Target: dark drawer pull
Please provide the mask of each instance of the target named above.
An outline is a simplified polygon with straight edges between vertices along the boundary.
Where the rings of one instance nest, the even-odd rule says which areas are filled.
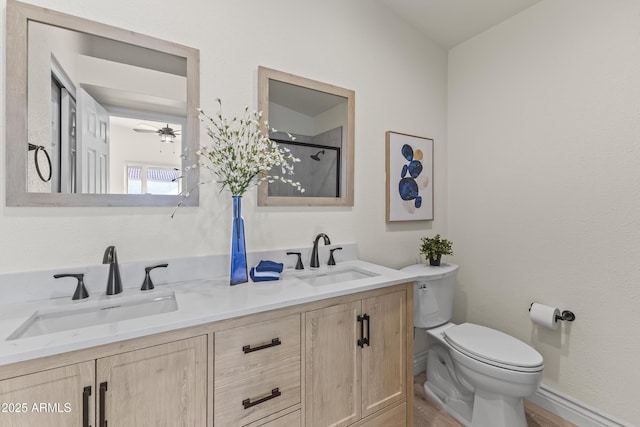
[[[89,423],[89,397],[91,396],[92,392],[92,387],[90,386],[86,386],[83,390],[83,411],[82,415],[83,417],[83,421],[82,426],[85,427],[91,427]]]
[[[277,397],[281,395],[281,391],[280,393],[279,388],[276,388],[272,389],[271,394],[267,396],[253,402],[252,403],[250,399],[246,399],[242,401],[242,402],[244,409],[247,409]]]
[[[282,344],[279,338],[275,338],[271,340],[271,343],[267,344],[266,344],[252,348],[251,347],[250,345],[246,345],[242,347],[242,349],[245,354],[248,353],[280,345]]]
[[[357,345],[362,348],[364,348],[364,344],[366,343],[366,339],[364,336],[364,317],[360,315],[357,315],[357,322],[359,323],[360,329],[360,337],[362,337],[357,340]]]
[[[105,405],[106,396],[105,395],[107,390],[108,390],[107,386],[107,382],[102,382],[99,387],[99,403],[100,407],[99,416],[99,427],[107,427],[107,422],[105,414],[106,414]]]
[[[370,341],[370,317],[368,314],[364,314],[363,317],[363,321],[366,321],[367,323],[367,337],[365,338],[363,338],[363,347],[362,345],[363,348],[365,343],[368,346],[370,346],[371,342]]]

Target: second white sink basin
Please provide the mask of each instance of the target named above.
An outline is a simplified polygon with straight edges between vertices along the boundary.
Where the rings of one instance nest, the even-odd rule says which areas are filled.
[[[11,340],[42,335],[69,330],[143,317],[175,311],[178,309],[175,293],[171,293],[151,295],[142,297],[120,298],[102,302],[98,305],[88,307],[63,310],[47,312],[43,311],[36,311],[6,339]]]
[[[378,276],[378,274],[362,269],[355,267],[346,267],[344,268],[338,268],[319,271],[315,274],[300,276],[300,279],[306,283],[313,286],[321,286],[335,284],[342,282],[357,280],[365,278]]]

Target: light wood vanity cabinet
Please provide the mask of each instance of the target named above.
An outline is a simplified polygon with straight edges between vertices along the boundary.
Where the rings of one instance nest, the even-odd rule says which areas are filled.
[[[348,426],[398,402],[404,402],[407,397],[407,300],[405,290],[363,299],[316,310],[306,314],[306,387],[305,394],[306,426]],[[406,423],[406,410],[395,410],[403,415],[401,425]],[[367,425],[384,425],[371,420]]]
[[[99,359],[41,371],[0,381],[0,401],[8,403],[7,412],[0,412],[0,427],[58,426],[63,427],[118,426],[154,427],[163,425],[170,426],[206,426],[207,358],[206,335],[113,355]]]
[[[0,412],[0,427],[29,427],[37,425],[68,427],[170,426],[175,427],[321,427],[334,426],[373,427],[412,426],[411,357],[412,284],[403,284],[215,322],[0,367],[0,404],[13,403],[12,412]],[[33,403],[49,405],[46,412],[34,411]],[[26,402],[27,408],[14,406]]]

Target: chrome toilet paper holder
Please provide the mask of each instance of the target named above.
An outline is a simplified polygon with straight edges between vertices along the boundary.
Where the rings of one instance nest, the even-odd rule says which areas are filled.
[[[574,321],[576,317],[574,313],[568,310],[561,311],[561,315],[556,315],[555,321]],[[529,311],[531,311],[531,307],[532,307],[534,303],[530,303]]]

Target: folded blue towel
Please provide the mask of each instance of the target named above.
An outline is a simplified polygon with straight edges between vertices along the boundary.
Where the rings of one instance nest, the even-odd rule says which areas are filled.
[[[283,270],[283,263],[278,263],[273,261],[269,261],[261,260],[255,267],[255,271],[260,273],[265,272],[272,272],[281,273]]]
[[[270,281],[279,280],[279,274],[277,273],[265,276],[259,276],[255,274],[257,274],[254,267],[253,266],[250,270],[250,276],[252,280],[252,281],[256,282],[265,281]]]
[[[260,272],[255,270],[255,267],[254,269],[254,273],[255,277],[262,277],[260,278],[267,277],[271,277],[277,279],[280,277],[280,273],[268,271],[264,272]]]

